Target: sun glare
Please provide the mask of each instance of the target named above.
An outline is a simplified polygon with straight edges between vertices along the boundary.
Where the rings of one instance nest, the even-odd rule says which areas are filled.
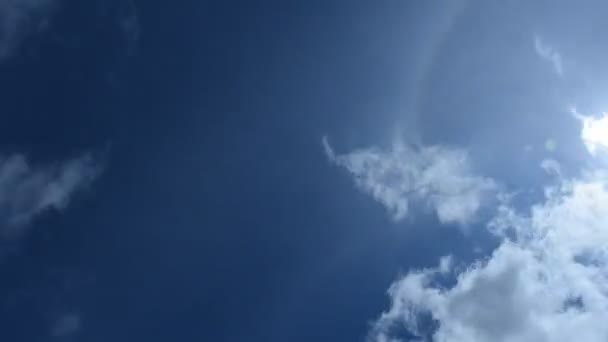
[[[600,149],[608,149],[608,113],[603,113],[601,117],[597,118],[580,114],[573,110],[573,113],[582,123],[581,137],[589,152],[594,156]]]

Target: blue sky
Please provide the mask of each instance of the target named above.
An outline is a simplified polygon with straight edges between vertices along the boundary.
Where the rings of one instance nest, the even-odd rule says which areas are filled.
[[[604,36],[608,30],[602,1],[383,1],[231,2],[107,0],[0,0],[0,93],[3,123],[0,137],[0,339],[10,341],[364,341],[377,342],[420,341],[451,342],[606,341],[608,316],[607,189],[608,110]]]

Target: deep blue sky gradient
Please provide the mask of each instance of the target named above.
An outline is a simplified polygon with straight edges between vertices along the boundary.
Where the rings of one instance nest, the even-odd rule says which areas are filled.
[[[481,169],[517,185],[533,181],[535,176],[512,166],[530,162],[520,155],[525,144],[543,145],[538,136],[559,137],[573,129],[569,116],[555,116],[549,129],[537,114],[561,110],[560,88],[546,84],[556,75],[534,55],[533,34],[558,37],[561,23],[594,14],[567,10],[542,15],[543,4],[490,6],[484,2],[328,1],[284,2],[134,1],[142,33],[133,47],[117,23],[129,10],[121,0],[66,1],[53,19],[49,30],[26,41],[18,55],[0,65],[0,100],[3,105],[0,148],[4,153],[25,152],[36,163],[68,158],[89,150],[104,160],[105,172],[89,191],[81,193],[65,213],[49,213],[35,222],[25,239],[1,242],[4,249],[0,263],[0,341],[52,341],[49,331],[57,315],[73,311],[82,314],[82,329],[68,341],[362,341],[372,320],[387,306],[386,289],[401,271],[434,264],[439,256],[453,252],[464,260],[474,254],[470,240],[457,229],[444,229],[424,214],[397,224],[389,219],[382,207],[355,189],[350,178],[327,162],[320,141],[326,135],[338,151],[391,142],[398,135],[412,142],[459,144],[470,147]],[[559,141],[573,150],[560,149],[561,157],[575,161],[579,145]],[[490,138],[504,143],[490,153],[486,145]],[[592,47],[587,46],[580,56],[594,56]],[[490,248],[484,237],[479,237],[480,248]]]
[[[82,314],[82,328],[74,340],[98,341],[167,340],[273,341],[360,340],[367,334],[368,324],[385,306],[385,289],[404,264],[431,263],[419,251],[426,238],[432,255],[434,233],[424,234],[424,221],[418,221],[423,237],[408,244],[407,233],[391,223],[381,210],[353,189],[351,181],[327,163],[319,141],[325,133],[349,143],[382,130],[371,126],[390,112],[383,100],[399,97],[400,75],[393,72],[400,56],[404,56],[402,23],[409,6],[390,2],[380,5],[316,2],[297,5],[278,2],[257,5],[241,2],[219,4],[142,2],[136,4],[142,32],[135,56],[127,56],[124,38],[110,18],[120,14],[120,4],[84,3],[69,0],[55,19],[51,31],[26,43],[23,54],[3,64],[2,98],[8,122],[0,128],[3,149],[26,152],[34,162],[49,161],[92,150],[103,157],[107,166],[102,178],[64,214],[50,213],[36,223],[26,240],[8,243],[13,251],[3,260],[2,307],[0,314],[4,326],[0,338],[7,340],[47,341],[55,316],[72,311]]]

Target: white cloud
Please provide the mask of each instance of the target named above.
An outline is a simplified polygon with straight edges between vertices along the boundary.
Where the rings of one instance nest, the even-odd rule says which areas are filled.
[[[2,0],[0,3],[0,60],[10,57],[19,47],[22,41],[32,34],[40,31],[46,28],[50,15],[53,11],[59,2],[58,0]]]
[[[554,70],[559,76],[563,76],[564,71],[563,70],[562,62],[562,58],[560,54],[552,47],[548,45],[543,41],[541,37],[535,36],[534,42],[535,46],[535,50],[538,55],[543,59],[547,61],[552,64]]]
[[[23,155],[13,155],[6,157],[0,157],[0,232],[5,233],[18,232],[22,226],[30,222],[33,218],[49,209],[62,210],[68,205],[71,198],[77,191],[89,185],[99,174],[101,170],[101,166],[89,156],[85,156],[65,162],[42,166],[32,166]]]
[[[438,269],[440,273],[445,274],[449,273],[452,267],[453,261],[453,256],[449,255],[440,258]]]
[[[466,224],[472,221],[495,186],[491,179],[474,175],[471,170],[467,153],[462,150],[439,146],[421,147],[413,147],[396,142],[388,152],[375,148],[358,150],[342,155],[337,155],[325,138],[323,142],[326,154],[331,161],[349,171],[354,177],[358,187],[384,205],[395,220],[400,220],[408,216],[411,204],[421,204],[432,209],[442,223],[451,223]]]
[[[500,246],[486,259],[476,261],[463,270],[454,269],[443,257],[436,268],[411,271],[392,285],[389,291],[391,307],[376,321],[370,334],[370,342],[405,341],[400,334],[405,329],[423,341],[446,342],[560,342],[575,341],[598,342],[608,341],[608,268],[608,171],[600,169],[584,171],[577,178],[565,179],[556,161],[547,159],[540,164],[548,173],[557,177],[557,183],[545,188],[545,197],[538,203],[519,211],[510,206],[509,197],[502,200],[496,215],[487,225],[489,231],[502,240]],[[572,110],[573,114],[583,122],[581,137],[586,144],[600,144],[589,150],[593,154],[599,146],[606,147],[598,130],[603,132],[604,118],[596,119],[583,116]],[[445,281],[447,273],[453,281]]]
[[[545,201],[532,207],[529,214],[521,214],[506,205],[500,208],[499,213],[489,227],[505,240],[485,262],[476,262],[459,274],[453,287],[445,288],[436,284],[436,279],[445,266],[434,269],[411,272],[394,284],[389,291],[392,301],[390,309],[381,316],[375,326],[370,339],[374,341],[399,340],[394,334],[395,327],[401,326],[416,334],[429,336],[428,340],[443,342],[475,342],[479,341],[516,342],[556,342],[577,341],[598,342],[608,340],[608,266],[608,177],[603,172],[588,173],[580,179],[569,180],[547,189]],[[429,327],[419,324],[420,313],[429,314],[439,325],[435,331],[429,332]]]

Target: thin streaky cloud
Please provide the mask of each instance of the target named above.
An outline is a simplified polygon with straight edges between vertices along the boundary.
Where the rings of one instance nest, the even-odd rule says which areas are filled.
[[[60,0],[2,0],[0,3],[0,61],[12,57],[19,49],[23,41],[33,34],[43,31],[48,27],[49,19],[60,4]]]
[[[551,64],[554,70],[559,76],[563,76],[564,74],[562,58],[561,54],[553,47],[549,45],[539,36],[535,36],[534,41],[535,50],[538,56]]]
[[[76,193],[90,185],[100,174],[103,168],[99,162],[89,155],[84,156],[63,162],[58,162],[47,165],[36,165],[29,162],[25,156],[20,154],[16,154],[8,156],[0,157],[0,232],[4,237],[22,233],[25,227],[39,215],[49,210],[61,211],[67,207]]]

